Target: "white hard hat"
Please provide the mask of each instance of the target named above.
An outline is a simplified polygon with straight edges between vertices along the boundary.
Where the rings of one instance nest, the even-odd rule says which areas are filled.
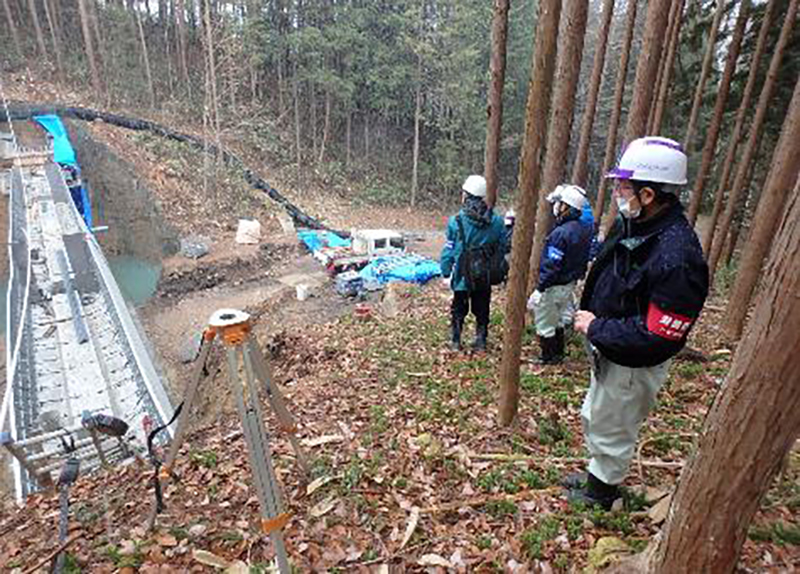
[[[578,210],[582,210],[588,201],[585,190],[578,186],[567,184],[563,184],[556,187],[554,191],[549,194],[546,199],[548,202],[553,203],[560,201]]]
[[[633,140],[624,151],[616,167],[605,176],[609,178],[627,179],[638,181],[662,183],[676,185],[683,185],[687,183],[687,158],[680,144],[671,139],[653,136],[649,136]]]
[[[509,224],[513,222],[515,219],[515,212],[513,208],[508,210],[505,214],[504,219],[505,224]]]
[[[479,175],[469,175],[462,186],[462,190],[473,196],[481,198],[485,198],[487,193],[486,181],[484,177]]]

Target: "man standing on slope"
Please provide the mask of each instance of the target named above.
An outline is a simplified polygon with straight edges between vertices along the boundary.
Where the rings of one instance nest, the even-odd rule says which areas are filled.
[[[493,252],[499,251],[502,258],[506,252],[506,235],[503,219],[499,216],[485,203],[486,191],[486,181],[481,175],[470,175],[465,181],[462,187],[462,206],[460,212],[449,219],[446,235],[446,242],[441,254],[441,262],[442,274],[453,291],[453,297],[451,305],[451,336],[450,345],[453,350],[459,350],[461,346],[461,337],[464,320],[471,309],[476,321],[476,335],[473,345],[474,350],[482,351],[486,349],[490,314],[491,290],[490,285],[475,289],[468,285],[466,270],[461,268],[464,260],[463,255],[468,248],[484,247]]]
[[[615,179],[614,197],[621,216],[600,251],[587,278],[580,307],[575,319],[575,329],[587,336],[591,357],[591,383],[581,411],[586,443],[590,458],[587,475],[572,475],[565,480],[571,499],[609,509],[619,494],[618,487],[625,477],[634,453],[639,431],[667,377],[670,360],[685,344],[690,330],[700,314],[708,292],[708,269],[696,234],[684,215],[679,199],[679,186],[686,184],[686,156],[678,143],[662,137],[645,137],[632,141],[607,177]]]
[[[574,305],[573,301],[576,282],[584,277],[588,265],[593,228],[581,220],[588,202],[585,191],[578,186],[562,184],[546,197],[553,206],[555,226],[548,235],[542,252],[537,289],[530,296],[527,306],[534,314],[536,330],[541,348],[540,363],[547,365],[561,364],[565,350],[565,326],[573,322]]]

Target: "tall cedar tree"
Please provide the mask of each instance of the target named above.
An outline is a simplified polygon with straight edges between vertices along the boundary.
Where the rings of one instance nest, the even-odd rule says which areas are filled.
[[[726,156],[721,165],[722,172],[717,183],[711,215],[702,243],[704,253],[708,254],[710,250],[715,228],[721,211],[730,176],[735,164],[736,154],[743,130],[745,121],[756,86],[756,82],[760,62],[766,48],[768,36],[772,20],[772,15],[777,2],[771,1],[767,3],[759,33],[756,48],[750,63],[748,76],[742,97],[739,104],[732,132],[728,139]]]
[[[714,110],[711,123],[706,133],[700,168],[694,181],[688,212],[688,220],[694,225],[702,202],[705,183],[710,172],[715,153],[727,101],[736,65],[750,10],[750,0],[743,0],[740,5],[733,36],[729,45],[724,71],[718,87]]]
[[[90,68],[91,74],[92,85],[95,92],[99,97],[103,92],[98,69],[90,26],[89,15],[86,5],[89,0],[78,0],[79,13],[85,48],[86,53]]]
[[[648,8],[642,48],[638,61],[631,105],[626,127],[626,143],[645,135],[649,114],[653,101],[655,83],[661,58],[671,3],[669,0],[651,0],[648,4]],[[612,201],[602,226],[603,235],[607,235],[617,213],[616,203]]]
[[[737,167],[736,175],[724,213],[717,230],[715,230],[708,259],[710,277],[714,278],[716,269],[740,196],[744,190],[751,165],[757,150],[760,134],[765,118],[768,106],[774,90],[783,54],[791,36],[798,5],[798,0],[791,0],[787,10],[780,36],[772,57],[766,80],[763,86],[755,116],[750,127],[750,132],[742,158]]]
[[[558,69],[556,75],[558,79],[554,95],[555,104],[551,109],[547,146],[542,183],[536,222],[534,241],[531,257],[528,293],[533,291],[538,281],[539,265],[545,240],[553,225],[553,215],[545,197],[563,180],[572,126],[575,98],[581,64],[588,12],[588,0],[566,0],[566,9],[562,16],[562,28],[563,40],[559,42]]]
[[[495,0],[494,5],[491,44],[490,76],[489,93],[486,112],[487,116],[487,122],[484,169],[487,186],[487,203],[490,207],[494,207],[497,200],[498,184],[498,168],[503,110],[503,93],[505,81],[507,35],[508,29],[508,16],[510,0]]]
[[[586,105],[582,121],[578,149],[571,176],[572,183],[585,188],[588,171],[588,162],[589,150],[605,62],[609,33],[614,12],[615,0],[604,0],[601,24],[597,34],[590,86],[587,94]]]
[[[22,58],[24,55],[20,42],[18,30],[9,4],[9,0],[2,0],[5,14],[8,25],[11,32],[18,58]]]
[[[739,265],[739,270],[727,308],[726,332],[732,338],[738,338],[741,334],[753,292],[761,274],[762,263],[770,248],[777,224],[790,192],[793,182],[797,180],[800,169],[800,77],[797,82],[781,135],[773,157],[770,173],[753,218],[753,226]]]
[[[518,216],[514,231],[511,267],[508,283],[508,291],[503,349],[500,371],[499,423],[504,426],[510,425],[516,414],[519,400],[519,376],[522,332],[524,328],[529,264],[540,181],[540,157],[545,144],[545,137],[551,99],[561,7],[561,0],[540,0],[526,110],[525,135],[520,163],[519,182]]]
[[[710,73],[712,64],[716,50],[716,40],[719,28],[724,12],[724,0],[717,0],[717,5],[714,17],[707,41],[701,74],[696,87],[688,125],[684,141],[684,149],[687,154],[690,154],[693,147],[693,139],[700,110],[706,81]]]
[[[668,47],[664,55],[663,63],[662,76],[658,89],[653,108],[653,116],[650,126],[649,132],[652,134],[659,134],[666,107],[666,103],[672,83],[672,75],[677,48],[679,42],[683,19],[683,10],[684,0],[681,0],[674,3],[672,13],[670,17],[672,29],[668,36],[669,40]]]
[[[728,573],[735,570],[751,521],[785,456],[791,449],[800,431],[800,331],[800,267],[797,263],[797,255],[800,251],[800,179],[795,184],[767,266],[764,290],[757,300],[754,317],[739,347],[728,377],[706,419],[696,453],[682,473],[671,509],[656,551],[651,571],[657,574]]]
[[[622,47],[622,51],[618,73],[616,80],[612,109],[606,136],[606,145],[594,212],[595,221],[599,222],[603,216],[608,186],[608,181],[604,176],[611,168],[612,164],[615,160],[620,117],[622,112],[622,104],[627,81],[628,65],[636,21],[638,3],[634,1],[628,1],[625,34]]]

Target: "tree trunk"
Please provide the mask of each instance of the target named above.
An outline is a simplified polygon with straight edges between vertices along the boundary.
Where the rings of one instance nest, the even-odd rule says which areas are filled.
[[[187,42],[185,26],[185,19],[186,17],[184,0],[177,0],[175,18],[178,31],[178,44],[180,67],[181,74],[186,87],[187,93],[191,96],[191,90],[188,67],[187,56]]]
[[[712,63],[715,53],[716,39],[722,17],[724,13],[724,0],[717,0],[717,6],[709,35],[700,76],[695,92],[688,125],[683,145],[685,153],[689,155],[691,151],[693,140],[702,100],[705,84],[710,73]]]
[[[9,4],[9,0],[2,0],[5,14],[12,36],[16,51],[19,58],[23,58],[24,54],[20,42],[17,27]]]
[[[298,180],[299,182],[302,159],[301,136],[300,104],[299,99],[299,89],[298,87],[299,81],[296,61],[294,67],[294,76],[292,86],[294,106],[295,139],[297,168],[298,174]]]
[[[366,161],[370,154],[370,143],[369,120],[369,115],[367,111],[365,111],[364,116],[364,141],[365,147],[364,160]]]
[[[657,76],[660,57],[663,47],[663,42],[667,26],[671,2],[667,0],[649,0],[642,47],[638,61],[632,101],[626,125],[626,142],[630,142],[639,137],[645,135],[649,113],[652,106],[654,93],[654,84]],[[615,202],[611,202],[610,207],[602,226],[602,235],[606,235],[616,216],[617,211]]]
[[[53,15],[50,8],[49,0],[43,0],[44,9],[53,47],[55,53],[57,68],[57,73],[59,81],[63,84],[66,80],[62,57],[60,38],[57,28],[55,26]]]
[[[97,95],[102,95],[103,91],[101,85],[99,73],[96,61],[89,21],[89,16],[86,7],[87,0],[78,0],[78,5],[86,53],[90,68],[93,88]]]
[[[37,44],[42,60],[45,61],[49,60],[46,46],[45,45],[36,7],[35,0],[28,0],[28,5],[35,31],[37,42]]]
[[[97,10],[96,0],[86,0],[87,4],[90,21],[97,48],[97,52],[101,74],[104,70],[108,74],[109,68],[107,65],[105,51],[106,53],[104,40],[101,31]]]
[[[135,13],[142,49],[143,60],[145,68],[150,100],[150,105],[151,109],[155,109],[156,105],[156,96],[151,71],[147,46],[140,14],[137,9]]]
[[[752,323],[740,345],[724,387],[708,414],[696,453],[682,473],[668,519],[656,550],[652,571],[658,574],[707,573],[726,573],[735,571],[749,526],[763,496],[800,432],[800,352],[800,274],[796,256],[800,251],[800,182],[796,182],[768,262],[764,291],[758,298]]]
[[[649,132],[652,134],[659,134],[661,130],[661,126],[666,106],[666,103],[670,88],[672,84],[671,79],[677,47],[679,43],[681,27],[683,19],[683,10],[684,0],[680,0],[674,3],[672,17],[672,30],[669,36],[669,44],[664,59],[664,67],[656,101],[654,108],[654,115]]]
[[[316,91],[315,85],[312,81],[310,84],[310,100],[309,104],[310,108],[310,127],[312,138],[312,158],[316,158],[318,151],[317,126],[317,114]]]
[[[800,87],[800,79],[797,79],[794,93],[772,161],[770,172],[752,220],[752,229],[742,255],[736,280],[727,306],[726,333],[731,339],[737,339],[741,334],[749,305],[760,276],[763,262],[770,248],[776,227],[790,191],[793,181],[798,179],[798,168],[800,164]]]
[[[794,20],[797,13],[798,0],[791,0],[786,15],[779,39],[774,51],[767,77],[761,92],[756,113],[750,128],[750,132],[743,156],[738,165],[733,185],[731,189],[729,199],[718,230],[714,234],[708,259],[709,269],[709,275],[713,280],[717,264],[740,195],[743,189],[750,165],[755,154],[760,133],[777,78],[780,65],[785,48],[791,36]]]
[[[709,254],[717,222],[722,209],[725,192],[728,188],[728,182],[735,163],[736,154],[739,142],[741,138],[745,120],[756,84],[756,79],[760,62],[765,51],[773,13],[776,2],[771,1],[767,3],[760,30],[755,52],[751,61],[749,74],[735,120],[734,126],[728,141],[728,148],[725,159],[722,164],[722,174],[719,179],[715,193],[713,208],[707,231],[703,238],[702,246],[705,254]]]
[[[704,187],[714,158],[720,130],[729,92],[749,14],[750,0],[743,0],[740,6],[732,39],[728,49],[728,53],[722,78],[718,88],[713,117],[707,133],[702,154],[701,165],[694,184],[688,212],[688,218],[691,224],[695,223],[702,203]]]
[[[283,113],[285,108],[284,95],[284,84],[285,84],[283,68],[283,58],[279,56],[277,59],[278,97],[278,116],[281,117]]]
[[[546,237],[553,225],[553,215],[545,196],[563,181],[574,113],[574,104],[581,64],[588,12],[588,0],[566,0],[561,34],[566,36],[559,42],[558,67],[556,74],[558,81],[553,98],[557,105],[551,107],[541,191],[537,213],[534,240],[532,249],[527,293],[532,293],[538,281],[540,259]]]
[[[318,160],[319,164],[323,162],[327,143],[329,137],[331,112],[331,97],[332,99],[330,88],[326,88],[325,99],[325,113],[322,138],[320,144],[320,151]]]
[[[498,168],[503,110],[503,95],[505,76],[509,4],[511,0],[495,0],[492,26],[489,92],[487,110],[487,123],[484,165],[485,178],[487,183],[487,203],[490,207],[494,207],[497,201],[498,179]]]
[[[215,133],[215,142],[219,147],[220,141],[220,131],[219,102],[217,90],[216,65],[216,61],[211,12],[210,0],[204,1],[204,30],[205,34],[208,64],[208,86],[210,90],[211,100],[211,112],[212,127]]]
[[[508,296],[500,376],[499,422],[504,426],[510,425],[516,414],[519,400],[519,373],[521,350],[521,338],[524,327],[530,252],[540,184],[540,155],[545,144],[555,64],[561,6],[561,0],[540,0],[535,37],[535,42],[526,109],[525,134],[521,155],[518,181],[520,193],[517,202],[517,222],[515,226],[510,275],[508,282]]]
[[[617,76],[614,95],[614,101],[609,122],[606,145],[596,200],[594,217],[596,222],[600,222],[604,212],[607,186],[608,182],[604,176],[610,169],[616,157],[617,138],[624,94],[627,81],[627,72],[630,53],[635,27],[638,3],[634,1],[628,1],[625,33],[620,61],[620,66]]]
[[[349,168],[351,160],[352,140],[352,110],[348,107],[346,118],[346,145],[345,166]]]
[[[164,35],[163,42],[164,40],[165,57],[167,68],[167,76],[169,96],[170,100],[174,98],[174,87],[175,83],[174,70],[174,66],[177,59],[173,60],[174,56],[170,38],[170,23],[174,10],[174,6],[170,2],[167,16],[170,20],[163,25]]]
[[[601,26],[598,30],[590,86],[587,96],[587,101],[582,122],[578,149],[571,177],[572,183],[585,188],[588,170],[588,157],[598,98],[602,80],[609,33],[615,5],[615,0],[604,0]]]
[[[414,134],[413,147],[412,172],[411,195],[410,203],[413,208],[416,204],[416,199],[418,188],[419,145],[421,113],[422,73],[422,58],[420,54],[417,55],[417,78],[415,94]]]

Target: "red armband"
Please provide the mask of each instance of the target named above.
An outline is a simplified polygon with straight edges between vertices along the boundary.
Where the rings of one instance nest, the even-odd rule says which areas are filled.
[[[677,341],[683,338],[691,326],[694,320],[688,317],[672,312],[665,311],[652,302],[648,305],[647,320],[647,327],[648,331],[660,337],[673,341]]]

